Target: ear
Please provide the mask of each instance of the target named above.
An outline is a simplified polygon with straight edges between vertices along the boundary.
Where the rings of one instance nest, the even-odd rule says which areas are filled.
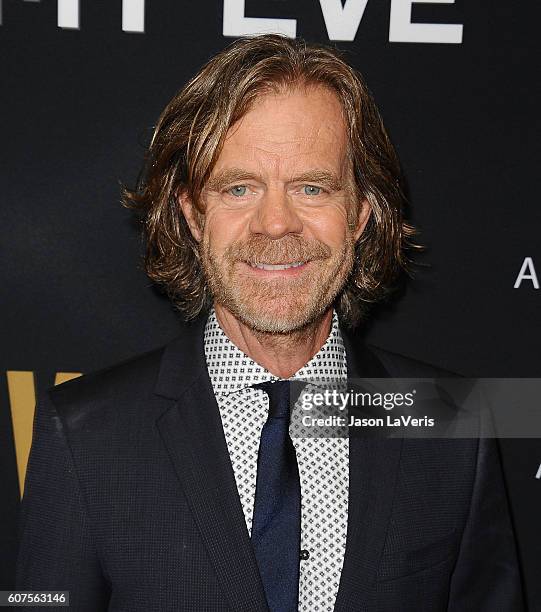
[[[198,213],[193,203],[186,192],[181,190],[177,194],[177,201],[192,234],[192,235],[197,242],[200,242],[202,238],[202,234],[200,226],[198,222]]]
[[[367,199],[364,199],[359,205],[358,213],[357,222],[354,229],[354,236],[356,242],[361,235],[369,219],[371,212],[371,208],[369,203]]]

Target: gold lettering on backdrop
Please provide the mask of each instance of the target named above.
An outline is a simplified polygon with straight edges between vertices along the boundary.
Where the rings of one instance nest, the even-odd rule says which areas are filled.
[[[32,438],[33,423],[36,399],[34,373],[30,371],[7,371],[7,379],[13,432],[17,465],[19,485],[21,496],[24,489],[24,482]],[[58,372],[55,377],[55,385],[59,384],[80,376],[80,373],[68,372]]]
[[[23,371],[7,371],[7,378],[9,398],[11,409],[12,424],[16,455],[18,474],[19,488],[22,494],[24,486],[24,480],[31,442],[35,402],[35,391],[34,376],[33,372]]]
[[[58,372],[55,377],[55,381],[54,384],[55,386],[81,376],[81,373],[67,372]]]

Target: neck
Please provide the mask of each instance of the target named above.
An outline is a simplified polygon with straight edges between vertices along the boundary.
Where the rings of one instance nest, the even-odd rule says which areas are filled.
[[[328,309],[321,317],[301,330],[297,330],[287,334],[274,334],[256,331],[250,328],[236,318],[225,308],[219,304],[215,304],[216,317],[221,328],[228,337],[239,349],[273,374],[281,378],[287,378],[291,376],[306,364],[320,349],[327,339],[330,332],[332,317],[332,309]]]

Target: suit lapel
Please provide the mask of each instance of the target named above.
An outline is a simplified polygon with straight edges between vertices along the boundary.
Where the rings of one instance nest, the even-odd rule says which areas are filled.
[[[251,612],[268,610],[263,589],[248,533],[217,405],[206,367],[203,340],[204,319],[189,328],[186,334],[166,347],[155,392],[173,400],[171,407],[159,417],[156,423],[168,452],[221,585],[226,599],[233,610]]]
[[[374,584],[378,562],[383,546],[392,506],[402,446],[402,439],[387,439],[350,437],[349,480],[348,522],[346,549],[335,611],[344,612],[351,610],[353,605],[358,610],[372,610],[374,593]],[[386,378],[390,376],[376,356],[361,342],[342,330],[348,365],[348,376],[349,380],[364,378]]]

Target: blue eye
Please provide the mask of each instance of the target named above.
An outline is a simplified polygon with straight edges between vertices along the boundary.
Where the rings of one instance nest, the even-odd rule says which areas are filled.
[[[242,185],[238,185],[229,189],[229,193],[235,196],[240,197],[246,195],[247,190],[246,186]]]
[[[305,194],[306,195],[313,196],[318,195],[321,193],[322,189],[319,187],[311,185],[305,185],[303,189]]]

